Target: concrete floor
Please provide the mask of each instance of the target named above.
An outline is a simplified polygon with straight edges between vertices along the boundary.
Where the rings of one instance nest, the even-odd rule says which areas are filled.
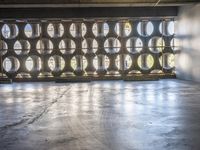
[[[188,81],[172,80],[161,80],[159,81],[131,82],[115,81],[111,81],[84,83],[65,83],[61,84],[49,83],[16,83],[8,85],[0,85],[0,150],[200,150],[200,84],[196,84]]]

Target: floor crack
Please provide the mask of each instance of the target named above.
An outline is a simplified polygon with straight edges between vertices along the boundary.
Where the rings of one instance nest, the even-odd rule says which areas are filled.
[[[6,124],[6,125],[0,127],[0,130],[4,130],[10,128],[20,125],[26,122],[28,119],[22,119],[18,121],[10,124]]]
[[[62,98],[65,94],[69,92],[72,87],[71,85],[70,87],[63,92],[61,94],[57,93],[57,97],[53,99],[53,100],[49,105],[44,108],[42,112],[34,117],[30,120],[29,119],[28,124],[32,124],[40,118],[47,112],[48,112],[48,109],[54,104],[58,102],[58,99]]]
[[[38,120],[40,118],[47,112],[48,112],[48,109],[54,104],[67,93],[69,92],[72,87],[71,85],[70,87],[65,90],[60,94],[59,95],[59,91],[58,89],[56,98],[53,99],[51,103],[44,108],[41,112],[34,117],[30,118],[26,118],[22,119],[21,120],[10,124],[6,124],[6,125],[0,127],[0,131],[2,131],[18,126],[26,123],[28,124],[32,124]]]

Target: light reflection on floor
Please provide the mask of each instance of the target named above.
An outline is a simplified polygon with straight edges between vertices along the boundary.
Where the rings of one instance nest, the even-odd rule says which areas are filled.
[[[194,148],[200,148],[199,139],[200,141],[200,92],[200,85],[186,81],[172,80],[162,80],[158,81],[133,82],[113,81],[104,81],[85,83],[70,83],[56,84],[52,82],[48,83],[16,83],[8,85],[0,85],[0,149],[7,150],[17,149],[24,150],[31,149],[81,150],[139,150],[161,150],[170,149],[182,150]]]

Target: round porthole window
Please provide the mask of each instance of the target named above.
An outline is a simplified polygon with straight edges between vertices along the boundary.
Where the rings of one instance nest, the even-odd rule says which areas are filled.
[[[3,37],[7,39],[13,39],[18,36],[19,32],[19,30],[16,24],[4,24],[1,30]]]
[[[137,26],[137,30],[140,35],[143,36],[149,36],[153,33],[154,29],[154,27],[152,23],[153,22],[147,21],[141,21],[143,22],[139,22]]]
[[[147,70],[151,69],[154,63],[154,61],[153,57],[149,54],[143,54],[139,56],[137,62],[138,62],[138,66],[143,70]]]

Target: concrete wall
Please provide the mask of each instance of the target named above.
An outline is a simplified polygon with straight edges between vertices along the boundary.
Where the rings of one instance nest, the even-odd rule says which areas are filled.
[[[181,79],[191,80],[200,82],[200,4],[191,6],[184,7],[180,7],[179,12],[178,23],[177,30],[177,34],[180,40],[181,49],[181,53],[176,57],[176,69],[177,77]]]

